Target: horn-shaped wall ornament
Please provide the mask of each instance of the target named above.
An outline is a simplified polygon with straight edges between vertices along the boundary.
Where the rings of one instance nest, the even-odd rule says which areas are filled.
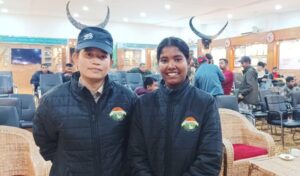
[[[202,44],[203,44],[205,49],[209,49],[210,48],[210,44],[212,40],[216,38],[224,31],[228,24],[228,21],[224,26],[217,34],[210,36],[211,35],[206,35],[197,30],[193,25],[192,22],[194,18],[195,17],[191,17],[189,23],[189,25],[192,31],[198,36],[202,39]]]
[[[74,19],[71,14],[69,8],[70,1],[68,1],[66,5],[66,10],[67,16],[69,20],[77,29],[82,30],[83,28],[90,27],[87,25],[82,24]],[[105,27],[107,24],[109,20],[110,16],[110,10],[108,6],[107,7],[107,14],[105,20],[99,24],[94,27],[104,28],[105,28]]]

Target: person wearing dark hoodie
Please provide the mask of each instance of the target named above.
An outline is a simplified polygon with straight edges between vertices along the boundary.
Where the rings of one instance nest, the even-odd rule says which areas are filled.
[[[243,77],[240,88],[238,92],[238,100],[241,101],[246,104],[251,105],[257,105],[259,100],[258,99],[258,75],[254,67],[251,66],[251,58],[247,56],[243,56],[240,61],[241,64],[243,68]]]
[[[214,97],[207,93],[191,85],[187,76],[189,61],[189,47],[183,40],[175,37],[170,37],[162,40],[157,49],[157,57],[159,70],[163,78],[157,91],[143,95],[138,100],[134,110],[130,131],[130,136],[128,150],[128,155],[130,166],[132,176],[217,176],[221,170],[222,152],[222,139],[219,114]]]
[[[130,117],[137,97],[134,93],[125,87],[109,79],[108,74],[112,64],[113,43],[113,39],[110,33],[104,29],[96,27],[87,27],[82,29],[78,37],[74,62],[79,71],[73,74],[71,80],[61,85],[54,88],[45,94],[41,99],[34,118],[33,130],[33,134],[36,144],[40,147],[40,152],[44,159],[52,162],[50,176],[123,176],[128,174],[128,169],[126,151],[128,143]]]

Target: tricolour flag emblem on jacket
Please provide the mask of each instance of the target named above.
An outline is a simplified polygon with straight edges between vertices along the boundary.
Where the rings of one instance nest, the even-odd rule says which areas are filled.
[[[125,118],[126,114],[126,112],[120,107],[114,107],[110,113],[109,115],[113,120],[117,121],[121,121]]]
[[[195,118],[190,116],[191,117],[184,118],[186,119],[182,122],[181,127],[187,131],[193,131],[199,127],[199,125]]]

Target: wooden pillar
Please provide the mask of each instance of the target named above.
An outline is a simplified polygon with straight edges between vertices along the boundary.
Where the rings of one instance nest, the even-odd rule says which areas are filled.
[[[272,69],[272,68],[276,66],[277,68],[279,65],[279,44],[276,43],[278,42],[273,42],[268,44],[268,51],[267,64],[267,68],[270,72]]]
[[[234,47],[231,47],[227,48],[227,55],[226,56],[228,60],[229,64],[229,68],[232,72],[234,70],[235,58],[235,51]]]
[[[125,54],[124,49],[120,48],[121,49],[117,49],[117,69],[119,70],[123,70],[124,68],[124,63],[125,65],[124,60]]]
[[[145,49],[146,65],[147,69],[151,70],[152,69],[151,66],[152,68],[151,62],[152,64],[151,59],[151,49],[147,48]]]

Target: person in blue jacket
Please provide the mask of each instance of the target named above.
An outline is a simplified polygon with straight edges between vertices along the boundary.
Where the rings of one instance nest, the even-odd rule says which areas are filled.
[[[189,47],[182,39],[174,37],[170,37],[162,40],[157,49],[157,57],[159,70],[163,78],[157,91],[143,95],[138,99],[133,112],[133,118],[131,124],[128,151],[128,155],[130,166],[132,176],[217,176],[221,170],[222,152],[222,139],[219,114],[216,105],[214,97],[207,93],[190,85],[187,75],[189,62]]]
[[[211,55],[210,54],[206,54],[206,56],[199,58],[198,61],[200,65],[195,74],[195,87],[196,87],[204,91],[209,93],[214,96],[223,95],[224,93],[222,86],[222,82],[225,80],[224,76],[222,72],[216,65],[212,64],[213,59]]]

